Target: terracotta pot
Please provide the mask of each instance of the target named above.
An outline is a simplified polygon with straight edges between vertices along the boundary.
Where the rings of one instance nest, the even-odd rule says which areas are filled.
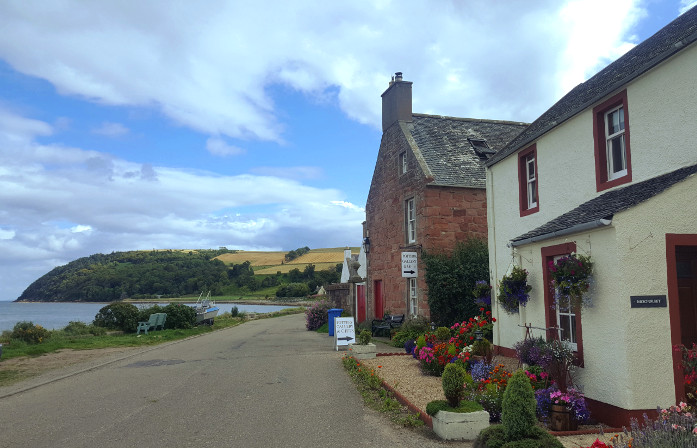
[[[574,418],[572,411],[564,405],[551,404],[550,417],[550,429],[553,431],[573,431],[578,429],[578,423]]]

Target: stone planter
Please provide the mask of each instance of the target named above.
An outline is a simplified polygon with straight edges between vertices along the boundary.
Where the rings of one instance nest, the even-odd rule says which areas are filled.
[[[481,431],[489,426],[489,413],[485,411],[480,411],[468,413],[459,413],[444,411],[439,411],[432,419],[434,432],[442,439],[447,440],[473,440],[478,436]]]
[[[357,359],[368,359],[376,357],[376,345],[372,343],[368,343],[367,345],[349,344],[349,348],[351,351],[353,357]]]

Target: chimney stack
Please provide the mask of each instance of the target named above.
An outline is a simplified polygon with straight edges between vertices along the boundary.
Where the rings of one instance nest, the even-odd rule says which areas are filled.
[[[402,72],[396,72],[389,84],[388,88],[382,95],[382,126],[383,132],[395,123],[399,121],[412,122],[412,82],[403,81]]]

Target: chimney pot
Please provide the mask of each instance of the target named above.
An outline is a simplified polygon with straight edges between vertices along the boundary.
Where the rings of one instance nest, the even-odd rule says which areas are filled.
[[[402,72],[396,72],[395,75],[395,81],[402,81],[403,79]]]

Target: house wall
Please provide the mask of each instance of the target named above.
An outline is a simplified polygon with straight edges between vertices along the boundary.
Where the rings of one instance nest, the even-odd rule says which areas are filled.
[[[675,394],[668,308],[630,308],[630,295],[667,295],[666,252],[666,233],[697,234],[694,178],[689,179],[648,201],[615,215],[610,227],[512,248],[506,246],[511,240],[602,194],[596,190],[592,106],[537,140],[539,212],[520,218],[517,157],[513,155],[487,169],[487,188],[490,264],[494,296],[498,293],[497,282],[515,264],[527,268],[532,288],[530,304],[518,315],[510,316],[494,305],[494,314],[498,320],[493,343],[508,349],[524,337],[525,329],[518,326],[526,323],[545,328],[543,293],[541,248],[572,241],[576,243],[578,252],[591,255],[594,263],[593,306],[582,313],[584,365],[577,373],[577,380],[589,398],[627,410],[650,409],[675,403]],[[694,83],[694,74],[697,69],[697,46],[694,45],[626,86],[630,131],[632,182],[636,183],[697,162],[697,153],[694,141],[694,119],[697,115],[697,90]]]
[[[368,317],[375,316],[373,294],[374,280],[382,280],[384,296],[384,309],[399,314],[408,314],[408,291],[407,279],[401,276],[401,252],[417,252],[418,275],[417,279],[419,316],[430,317],[425,279],[425,267],[421,259],[422,250],[450,251],[458,241],[463,241],[471,236],[485,239],[487,234],[486,211],[486,194],[484,189],[435,186],[428,184],[431,180],[424,171],[424,165],[417,148],[411,146],[405,134],[406,127],[393,126],[384,133],[366,207],[366,226],[371,242],[371,248],[366,260],[369,265],[367,287]],[[416,222],[416,242],[411,245],[406,243],[405,201],[411,197],[415,198]],[[407,174],[399,174],[399,154],[407,150],[408,166]]]

